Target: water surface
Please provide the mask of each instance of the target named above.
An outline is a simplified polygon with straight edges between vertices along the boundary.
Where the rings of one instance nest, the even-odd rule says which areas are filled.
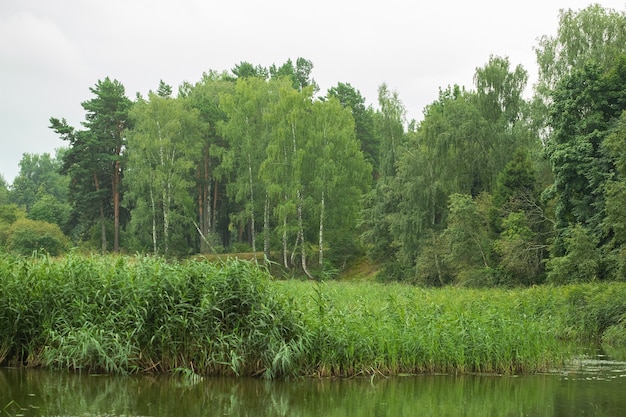
[[[207,378],[195,381],[181,376],[134,376],[126,377],[5,368],[0,370],[0,415],[9,416],[190,416],[322,416],[326,417],[365,416],[626,416],[626,362],[611,360],[601,355],[580,357],[566,368],[546,374],[518,376],[430,375],[387,378],[380,377],[343,380],[331,379],[302,379],[283,381],[268,381],[252,379]]]

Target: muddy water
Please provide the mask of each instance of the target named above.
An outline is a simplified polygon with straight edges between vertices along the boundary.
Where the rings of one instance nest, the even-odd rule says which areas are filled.
[[[395,416],[626,416],[626,362],[611,359],[603,354],[587,354],[579,357],[565,368],[538,375],[512,376],[436,375],[387,378],[356,378],[348,380],[330,380],[302,379],[286,381],[266,381],[254,379],[205,378],[201,380],[179,377],[155,377],[143,376],[121,377],[16,369],[0,369],[0,416],[7,416],[325,416]]]

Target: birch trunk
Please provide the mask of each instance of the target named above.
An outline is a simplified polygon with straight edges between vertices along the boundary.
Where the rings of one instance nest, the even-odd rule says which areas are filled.
[[[250,198],[250,229],[252,251],[254,257],[255,263],[258,263],[256,253],[256,245],[255,226],[254,203],[253,179],[252,170],[251,154],[248,153],[248,172],[249,176]]]
[[[152,233],[153,247],[153,251],[154,255],[158,255],[157,232],[156,209],[156,205],[152,186],[150,186],[150,195],[152,215]]]
[[[303,222],[302,209],[302,195],[299,189],[297,193],[298,201],[298,205],[297,209],[298,213],[298,218],[299,232],[301,244],[301,263],[303,270],[309,279],[313,279],[313,277],[309,271],[307,266],[306,253],[306,248],[304,236]]]
[[[270,253],[270,203],[269,194],[266,190],[265,198],[264,213],[264,252],[265,262],[269,261]]]

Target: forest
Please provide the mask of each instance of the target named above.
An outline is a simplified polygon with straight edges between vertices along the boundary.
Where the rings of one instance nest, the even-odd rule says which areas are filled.
[[[175,259],[244,252],[288,275],[320,279],[334,278],[358,259],[368,258],[381,281],[400,281],[423,286],[522,286],[626,280],[626,33],[626,13],[593,5],[581,10],[561,10],[556,35],[540,37],[534,47],[538,66],[537,82],[529,87],[527,70],[498,55],[475,69],[473,86],[440,86],[438,99],[423,109],[423,119],[408,121],[400,95],[381,83],[375,106],[369,105],[356,87],[344,81],[322,93],[315,81],[313,63],[303,57],[266,68],[242,60],[228,72],[206,71],[196,83],[183,82],[177,89],[162,82],[146,95],[128,98],[122,82],[106,77],[90,88],[91,99],[82,103],[86,116],[80,126],[72,126],[60,115],[52,115],[48,125],[67,144],[54,154],[24,154],[12,185],[0,178],[0,245],[4,251],[30,256],[35,251],[57,256],[71,252],[143,254]]]

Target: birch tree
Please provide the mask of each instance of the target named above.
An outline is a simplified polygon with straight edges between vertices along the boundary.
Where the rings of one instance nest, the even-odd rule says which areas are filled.
[[[232,214],[232,220],[240,230],[247,227],[250,245],[256,260],[257,208],[264,205],[266,194],[259,179],[259,171],[261,163],[264,158],[268,140],[268,130],[263,118],[269,98],[267,84],[264,79],[255,77],[237,79],[234,93],[223,96],[220,103],[221,107],[228,119],[219,125],[219,131],[228,142],[228,151],[223,154],[222,161],[223,169],[230,173],[229,191],[234,198],[235,202],[243,205],[242,209]]]
[[[190,221],[193,217],[193,202],[192,198],[194,158],[200,151],[201,141],[197,140],[199,124],[197,110],[185,108],[182,100],[150,92],[147,100],[139,100],[132,112],[136,125],[129,135],[129,187],[137,204],[145,213],[149,213],[152,249],[154,253],[170,254],[173,227],[179,228],[188,226],[191,231]],[[144,227],[147,219],[141,216],[134,216],[135,231]]]
[[[307,165],[312,168],[310,174],[311,181],[310,188],[316,202],[314,213],[318,216],[318,267],[323,270],[327,247],[333,249],[335,254],[342,253],[346,256],[355,250],[354,242],[358,239],[355,234],[362,195],[369,187],[372,166],[366,162],[355,135],[354,120],[349,109],[343,108],[337,99],[332,98],[325,101],[314,101],[310,112],[312,120],[310,140],[305,144],[307,150],[306,154],[311,158]]]
[[[272,136],[267,148],[267,155],[262,168],[263,178],[276,204],[276,212],[280,225],[283,265],[288,269],[293,263],[296,255],[296,251],[299,247],[302,270],[311,278],[312,276],[307,267],[307,254],[308,244],[305,231],[305,203],[306,199],[305,176],[307,172],[308,155],[305,147],[310,131],[310,117],[308,117],[312,103],[312,87],[305,88],[301,91],[295,90],[289,80],[285,78],[280,80],[276,90],[278,98],[271,106],[267,115],[267,120],[272,126]],[[294,238],[293,248],[289,257],[288,239]]]
[[[228,223],[228,219],[220,218],[218,213],[222,207],[226,207],[225,188],[227,173],[220,162],[226,151],[227,142],[218,131],[218,124],[227,120],[226,114],[220,107],[220,100],[222,96],[232,94],[235,85],[225,73],[208,72],[203,75],[201,80],[194,85],[184,84],[179,90],[179,98],[182,96],[188,102],[190,106],[198,111],[201,125],[199,139],[202,143],[202,150],[196,157],[196,169],[195,167],[197,225],[200,236],[200,252],[204,253],[217,250],[212,244],[217,243],[227,244],[225,241],[218,242],[218,235],[224,236]],[[221,224],[218,232],[218,219]]]

